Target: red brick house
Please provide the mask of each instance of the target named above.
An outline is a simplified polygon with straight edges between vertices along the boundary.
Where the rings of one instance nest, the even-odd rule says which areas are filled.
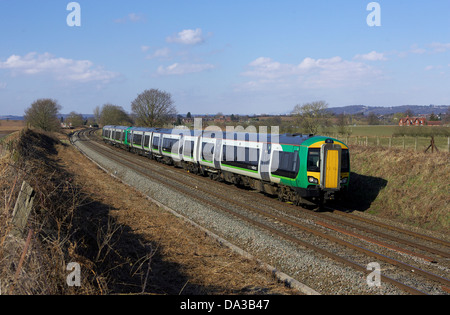
[[[427,124],[429,126],[441,126],[442,124],[442,122],[440,121],[428,121]]]
[[[426,118],[422,117],[416,117],[410,118],[408,115],[408,117],[400,119],[399,124],[399,126],[424,126],[428,123],[427,122]]]
[[[400,119],[399,124],[399,126],[409,126],[413,125],[411,118],[409,118],[409,115],[408,117]]]
[[[426,118],[422,117],[416,117],[418,118],[414,118],[414,125],[417,126],[422,126],[426,125],[427,121]]]

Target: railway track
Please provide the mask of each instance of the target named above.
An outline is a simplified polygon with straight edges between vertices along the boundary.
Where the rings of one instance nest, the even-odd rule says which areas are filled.
[[[216,211],[220,211],[280,238],[302,247],[307,248],[325,257],[365,274],[370,273],[367,269],[367,257],[382,262],[387,272],[381,275],[381,283],[389,283],[410,294],[446,294],[450,283],[447,277],[449,268],[448,263],[450,243],[445,240],[437,239],[426,235],[414,233],[354,215],[336,211],[328,213],[317,213],[298,207],[280,202],[259,194],[190,174],[183,170],[163,165],[139,156],[106,145],[89,131],[85,131],[78,134],[84,145],[113,161],[160,185],[167,187]],[[421,266],[428,262],[425,269],[410,264],[411,257],[419,261]],[[400,253],[394,258],[389,257],[393,252]],[[381,227],[384,231],[374,230],[373,226]],[[395,236],[385,230],[395,231]]]

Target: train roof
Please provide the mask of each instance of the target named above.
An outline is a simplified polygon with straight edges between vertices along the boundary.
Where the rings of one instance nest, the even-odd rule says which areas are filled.
[[[103,129],[114,129],[125,130],[131,127],[124,126],[110,125],[106,125],[108,126],[104,126]]]
[[[202,134],[204,137],[229,140],[255,141],[268,142],[268,143],[272,142],[272,137],[278,143],[290,145],[300,145],[304,142],[312,138],[321,136],[298,134],[282,134],[276,137],[269,133],[268,134],[260,133],[232,132],[229,134],[221,130],[204,130]],[[198,135],[198,130],[193,130],[181,128],[177,129],[154,128],[142,127],[113,126],[112,126],[106,126],[103,128],[112,128],[121,130],[125,130],[127,129],[135,131],[151,132],[165,134],[180,134],[194,136]]]

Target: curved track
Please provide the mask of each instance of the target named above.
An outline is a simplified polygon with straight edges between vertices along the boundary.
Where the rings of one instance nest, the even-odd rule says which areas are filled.
[[[148,159],[105,144],[91,130],[78,132],[74,137],[83,140],[84,145],[113,161],[157,183],[211,208],[228,214],[299,246],[310,249],[324,256],[365,274],[369,273],[366,266],[367,257],[383,263],[383,268],[389,271],[381,275],[381,281],[392,284],[409,294],[446,294],[450,284],[448,278],[450,250],[450,243],[445,239],[436,238],[422,233],[415,233],[367,217],[334,210],[326,213],[318,213],[278,201],[258,193],[190,174],[183,170],[157,163]]]

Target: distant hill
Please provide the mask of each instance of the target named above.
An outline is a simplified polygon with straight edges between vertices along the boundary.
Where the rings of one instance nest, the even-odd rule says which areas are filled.
[[[0,115],[0,120],[24,120],[24,117],[22,116],[6,115],[2,115],[1,117]]]
[[[23,116],[7,115],[0,115],[0,120],[24,120],[24,118]],[[92,114],[82,114],[82,116],[86,119],[92,118],[95,116]],[[70,115],[68,114],[60,114],[59,117],[63,117],[65,119]]]
[[[334,107],[327,109],[331,112],[338,115],[343,113],[349,115],[354,115],[362,113],[366,116],[372,112],[378,115],[386,115],[398,113],[404,113],[408,110],[412,111],[414,115],[429,115],[433,113],[435,114],[446,113],[450,106],[450,105],[430,105],[426,106],[422,105],[406,105],[386,107],[379,107],[360,105],[351,105],[347,106],[339,107]],[[24,116],[4,115],[0,115],[0,120],[24,120]],[[86,119],[94,117],[94,115],[90,114],[81,114]],[[270,114],[270,116],[287,115],[291,113],[290,111],[285,113],[279,114]],[[63,117],[65,120],[70,114],[60,114],[59,117]],[[195,115],[193,113],[192,117],[207,116],[201,114]],[[184,114],[179,114],[183,117],[187,116]],[[216,115],[208,115],[213,117]]]
[[[353,105],[341,107],[329,108],[329,111],[338,115],[343,113],[352,115],[357,114],[364,113],[365,116],[372,112],[377,115],[386,115],[398,113],[404,113],[408,110],[412,111],[416,115],[428,115],[433,113],[437,114],[442,113],[446,113],[450,105],[430,105],[426,106],[420,105],[407,105],[387,107],[376,107],[361,105]]]

